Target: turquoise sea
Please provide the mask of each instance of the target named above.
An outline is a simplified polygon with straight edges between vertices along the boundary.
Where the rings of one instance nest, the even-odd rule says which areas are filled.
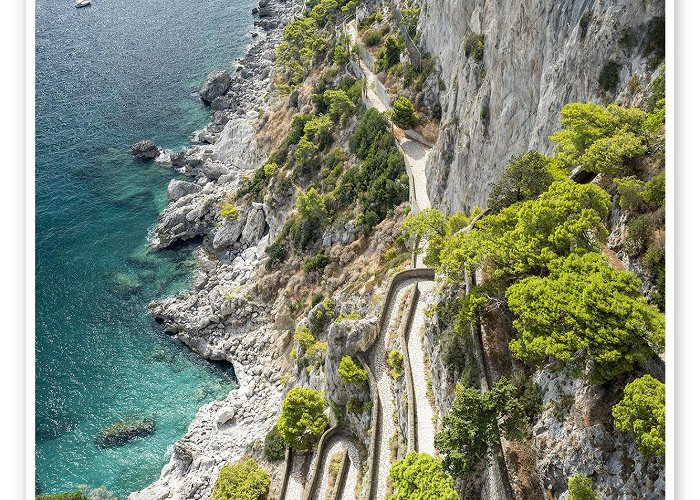
[[[131,142],[149,137],[165,148],[186,147],[189,133],[205,125],[209,114],[195,94],[208,71],[229,67],[231,61],[242,55],[250,38],[252,0],[93,0],[93,6],[76,10],[72,0],[36,0],[36,480],[42,493],[65,491],[84,485],[93,488],[103,485],[121,498],[155,480],[169,457],[169,447],[182,436],[200,406],[227,393],[237,383],[231,367],[204,361],[161,330],[146,311],[148,301],[185,290],[192,272],[193,243],[155,254],[146,251],[146,235],[166,201],[166,186],[175,173],[156,164],[134,161],[127,152]],[[155,418],[156,433],[109,451],[96,448],[93,435],[104,427],[129,416]]]

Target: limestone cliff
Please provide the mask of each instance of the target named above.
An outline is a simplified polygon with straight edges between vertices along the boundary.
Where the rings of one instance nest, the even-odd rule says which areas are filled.
[[[558,128],[560,108],[566,103],[578,101],[613,101],[626,95],[631,79],[643,87],[651,80],[655,61],[649,50],[653,27],[664,15],[664,2],[657,0],[621,0],[612,2],[588,0],[503,1],[481,0],[420,0],[421,14],[419,25],[421,49],[437,58],[440,76],[439,85],[442,116],[438,141],[427,163],[429,193],[433,206],[453,212],[474,205],[484,206],[491,184],[504,170],[505,164],[511,157],[533,149],[544,152],[552,149],[547,137]],[[483,35],[483,57],[466,56],[465,46],[470,35]],[[602,90],[599,80],[606,64],[610,73],[618,70],[619,83],[608,91]]]

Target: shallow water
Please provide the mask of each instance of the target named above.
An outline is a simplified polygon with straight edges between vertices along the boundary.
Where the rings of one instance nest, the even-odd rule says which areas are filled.
[[[128,145],[142,138],[152,138],[161,146],[174,149],[186,146],[189,133],[205,125],[209,112],[197,98],[196,91],[209,70],[231,67],[230,62],[243,54],[252,22],[250,10],[255,0],[94,0],[91,7],[76,10],[72,0],[36,0],[36,123],[37,137],[36,176],[36,476],[42,493],[64,491],[85,484],[92,488],[104,485],[121,498],[155,480],[168,458],[169,448],[183,433],[201,405],[224,395],[236,385],[232,368],[202,360],[159,328],[145,310],[149,301],[185,290],[193,267],[192,244],[154,254],[146,252],[146,235],[166,201],[166,187],[174,172],[151,163],[136,162],[128,154]],[[102,428],[128,416],[155,418],[156,433],[118,448],[103,450],[94,446],[94,435]]]

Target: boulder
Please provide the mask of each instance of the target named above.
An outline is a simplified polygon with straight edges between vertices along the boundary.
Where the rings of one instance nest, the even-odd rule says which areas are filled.
[[[265,228],[265,215],[262,204],[258,203],[254,203],[248,215],[245,226],[242,232],[241,240],[243,244],[248,246],[256,244],[263,235]]]
[[[228,90],[231,84],[232,80],[231,76],[225,71],[217,71],[209,74],[199,93],[202,100],[210,104],[216,98],[225,94]]]
[[[171,165],[174,167],[182,167],[186,165],[186,155],[185,151],[179,151],[177,152],[171,153],[170,158]]]
[[[169,201],[175,201],[187,195],[199,192],[203,188],[195,183],[174,179],[169,183],[167,190]]]
[[[211,180],[217,180],[223,175],[229,173],[228,168],[223,164],[218,162],[214,162],[210,160],[206,160],[200,168],[200,173],[206,177]]]
[[[234,244],[241,236],[243,227],[243,223],[238,219],[225,219],[219,226],[215,228],[212,243],[212,247],[217,251],[223,250],[225,248]]]
[[[142,140],[131,145],[130,150],[131,154],[136,157],[147,160],[152,160],[158,157],[160,153],[160,150],[154,142],[150,140]]]
[[[156,428],[155,423],[152,419],[146,418],[142,419],[125,419],[104,429],[95,435],[95,444],[100,448],[107,448],[120,446],[139,437],[147,436],[155,432]]]

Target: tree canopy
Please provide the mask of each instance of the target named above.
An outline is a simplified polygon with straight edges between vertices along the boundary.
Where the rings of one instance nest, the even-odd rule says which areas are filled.
[[[664,455],[665,449],[665,384],[647,374],[629,383],[625,388],[623,399],[613,407],[612,412],[615,426],[624,432],[632,434],[640,450],[645,456]]]
[[[287,395],[282,403],[282,412],[277,424],[279,430],[288,446],[295,450],[301,451],[311,449],[328,424],[328,419],[325,413],[326,403],[322,393],[308,388],[294,387]]]
[[[590,252],[582,255],[578,253],[550,261],[547,267],[550,274],[545,277],[534,276],[526,278],[510,286],[506,292],[507,304],[517,317],[513,324],[519,335],[509,344],[515,357],[531,362],[537,362],[552,358],[580,372],[587,370],[592,381],[601,382],[612,378],[647,360],[655,350],[662,351],[664,341],[664,317],[655,307],[650,305],[639,292],[641,280],[633,274],[612,269],[602,254]],[[586,367],[592,361],[593,367]]]
[[[506,166],[505,172],[493,186],[488,201],[488,207],[496,212],[517,202],[534,199],[544,192],[553,181],[553,175],[548,171],[549,158],[542,154],[533,150],[517,157],[513,157]]]
[[[645,123],[648,116],[646,112],[638,108],[627,108],[611,104],[604,106],[590,103],[571,103],[564,106],[561,111],[561,122],[563,129],[550,136],[550,140],[555,143],[556,161],[570,169],[579,165],[590,172],[600,172],[616,175],[624,173],[628,161],[646,151],[645,136]]]
[[[404,459],[399,460],[392,465],[390,471],[390,477],[395,490],[388,500],[458,500],[459,496],[454,489],[454,481],[443,471],[440,460],[425,453],[410,452]]]
[[[502,377],[494,386],[492,390],[482,393],[477,389],[472,387],[466,388],[458,387],[457,394],[449,413],[444,419],[443,430],[435,436],[435,446],[444,456],[443,466],[452,477],[459,478],[474,471],[477,466],[490,451],[490,447],[498,443],[501,436],[507,439],[521,440],[525,438],[526,426],[534,409],[525,400],[520,398],[519,391],[513,383]]]
[[[212,491],[211,500],[263,500],[267,497],[270,481],[270,476],[268,472],[258,466],[256,462],[251,458],[234,463],[230,463],[223,466],[215,483]]]
[[[505,208],[496,214],[489,214],[478,221],[470,232],[459,232],[445,242],[440,252],[440,270],[453,277],[462,278],[465,266],[481,265],[495,278],[510,280],[529,274],[538,274],[554,258],[567,255],[576,249],[597,250],[607,235],[603,222],[608,215],[609,196],[600,187],[588,184],[581,185],[568,180],[554,182],[538,199],[525,201]]]

